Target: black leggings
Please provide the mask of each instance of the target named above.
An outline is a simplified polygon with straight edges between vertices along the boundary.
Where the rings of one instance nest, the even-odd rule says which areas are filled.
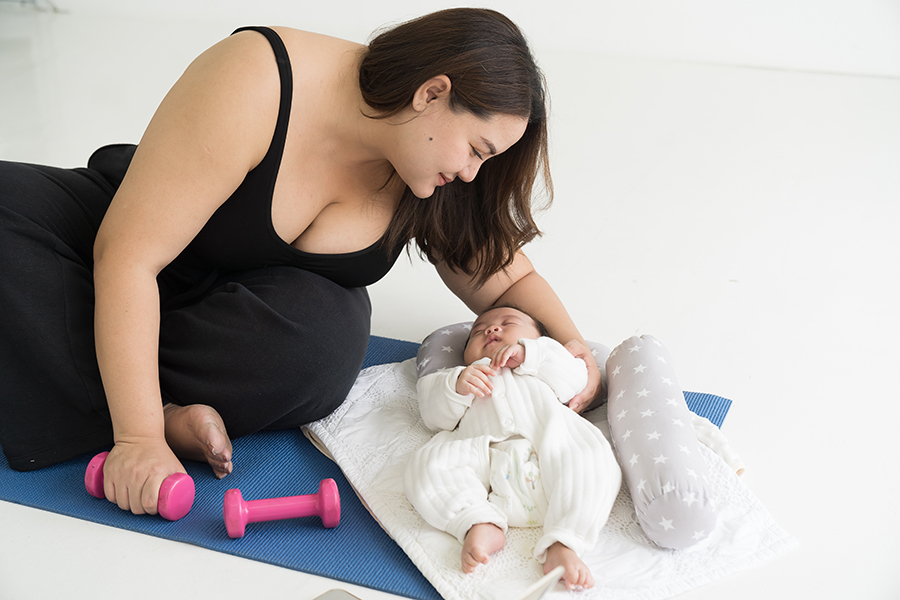
[[[112,443],[112,428],[95,354],[93,331],[94,301],[92,247],[99,226],[115,190],[113,184],[96,171],[0,162],[0,444],[13,470],[32,470],[55,464]],[[221,275],[190,303],[162,310],[159,361],[162,400],[180,405],[205,404],[217,409],[233,439],[265,429],[293,428],[328,415],[344,400],[362,365],[368,341],[371,308],[365,288],[343,288],[325,278],[296,267],[271,267]]]

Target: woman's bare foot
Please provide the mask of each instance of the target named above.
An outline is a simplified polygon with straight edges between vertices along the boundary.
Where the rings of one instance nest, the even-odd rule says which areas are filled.
[[[487,564],[491,555],[501,549],[505,543],[505,535],[502,529],[491,523],[481,523],[471,527],[465,538],[462,553],[462,568],[465,573],[471,573],[480,564]]]
[[[585,589],[593,587],[594,580],[588,567],[571,549],[559,542],[555,542],[547,551],[547,556],[544,565],[544,574],[548,573],[558,566],[562,565],[565,569],[563,579],[570,590],[580,587]]]
[[[232,472],[232,445],[225,429],[224,422],[216,410],[206,405],[193,405],[181,406],[169,404],[164,407],[166,440],[174,453],[180,458],[202,462],[208,462],[217,478],[221,479]]]

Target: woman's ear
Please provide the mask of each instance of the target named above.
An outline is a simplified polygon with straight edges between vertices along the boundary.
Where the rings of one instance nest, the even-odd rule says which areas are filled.
[[[419,87],[414,96],[412,104],[413,109],[419,112],[424,111],[428,106],[436,101],[448,98],[451,87],[451,83],[449,77],[445,75],[439,75],[428,80]]]

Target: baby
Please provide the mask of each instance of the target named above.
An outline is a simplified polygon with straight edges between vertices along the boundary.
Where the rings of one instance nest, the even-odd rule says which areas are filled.
[[[420,409],[425,425],[440,432],[412,456],[403,481],[409,501],[429,524],[454,536],[462,543],[462,569],[469,573],[504,546],[508,526],[543,526],[543,534],[534,548],[535,559],[544,564],[545,574],[561,564],[566,569],[563,578],[570,589],[593,587],[594,578],[580,556],[594,547],[620,488],[621,472],[610,445],[597,428],[564,405],[587,384],[587,366],[550,337],[538,321],[511,306],[488,310],[476,319],[463,356],[467,366],[444,369],[420,379],[417,386]]]

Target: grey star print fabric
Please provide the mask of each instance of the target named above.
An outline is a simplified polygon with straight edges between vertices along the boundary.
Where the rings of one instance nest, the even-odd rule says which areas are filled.
[[[600,368],[603,392],[601,398],[608,400],[608,418],[611,440],[634,504],[637,520],[649,538],[663,548],[684,549],[708,537],[716,526],[717,515],[708,488],[708,470],[699,449],[699,441],[693,425],[694,419],[684,399],[683,390],[678,385],[669,351],[653,336],[645,335],[628,339],[611,352],[604,345],[587,342]],[[440,328],[425,338],[418,352],[416,364],[419,379],[442,369],[462,365],[465,346],[472,327],[471,321]]]
[[[416,363],[417,377],[421,378],[442,369],[463,365],[463,355],[473,323],[472,321],[453,324],[434,331],[424,339],[418,351]],[[587,346],[591,351],[600,369],[602,382],[602,389],[600,400],[605,400],[607,393],[607,380],[604,366],[610,353],[609,348],[596,342],[586,341]]]
[[[609,383],[608,400],[608,420],[613,444],[632,498],[638,520],[648,537],[662,547],[680,549],[688,547],[709,536],[716,524],[716,512],[708,492],[708,472],[682,391],[677,382],[669,353],[661,343],[650,335],[630,338],[613,350],[605,366]]]
[[[418,379],[442,369],[463,365],[463,356],[473,322],[462,322],[439,329],[427,336],[420,346],[417,356],[416,365]]]

